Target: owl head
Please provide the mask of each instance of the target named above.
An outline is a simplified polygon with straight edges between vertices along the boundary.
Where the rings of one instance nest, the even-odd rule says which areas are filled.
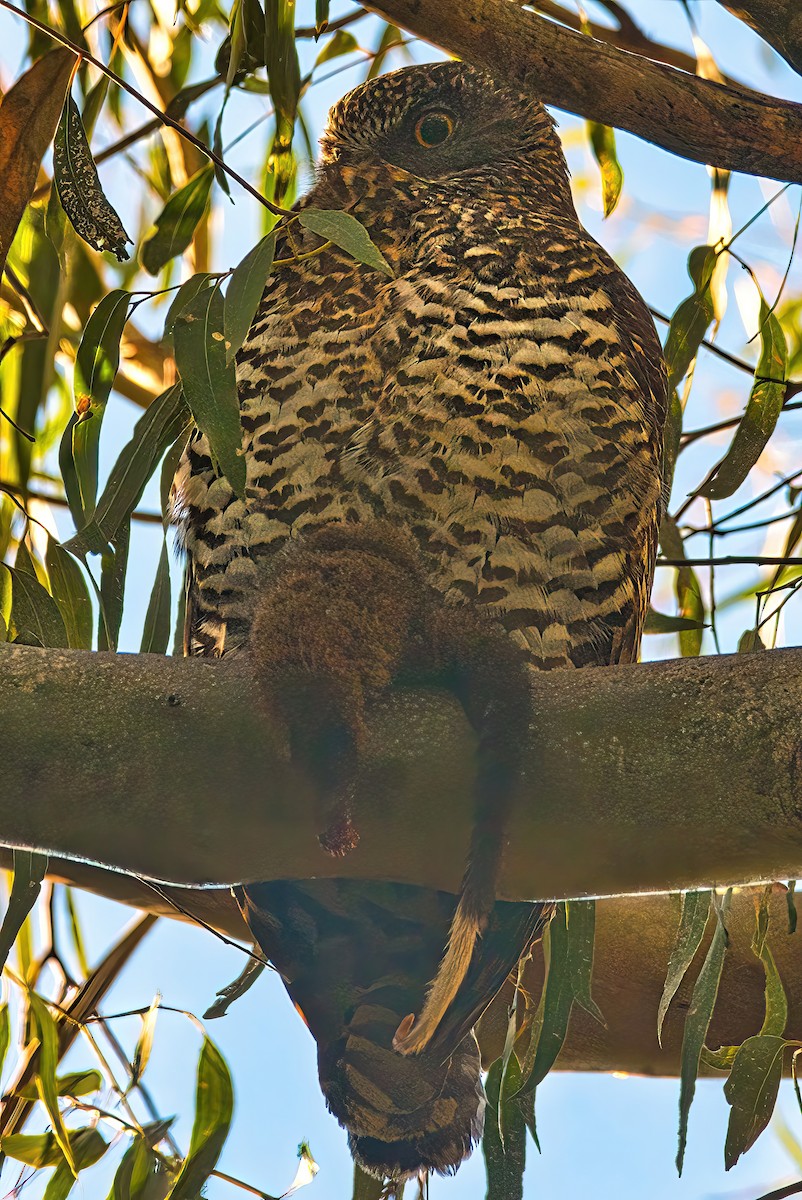
[[[555,195],[570,202],[567,168],[552,118],[535,95],[525,93],[461,62],[442,62],[405,68],[369,81],[346,95],[331,111],[322,142],[322,169],[382,162],[414,178],[430,182],[468,182],[473,178],[531,178],[533,172],[547,180]]]

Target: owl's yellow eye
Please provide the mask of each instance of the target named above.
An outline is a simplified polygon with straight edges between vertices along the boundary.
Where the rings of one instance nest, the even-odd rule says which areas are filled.
[[[419,118],[415,126],[415,137],[419,144],[426,148],[432,148],[441,145],[451,136],[454,128],[454,120],[447,112],[429,112]]]

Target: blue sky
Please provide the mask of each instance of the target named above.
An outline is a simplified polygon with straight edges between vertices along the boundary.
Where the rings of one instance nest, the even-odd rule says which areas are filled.
[[[692,1111],[685,1173],[678,1181],[674,1168],[678,1090],[677,1081],[554,1074],[537,1094],[542,1155],[529,1145],[525,1195],[570,1200],[580,1197],[668,1200],[747,1199],[793,1177],[793,1168],[771,1129],[732,1172],[723,1172],[723,1145],[728,1111],[720,1082],[700,1082]],[[306,1194],[313,1200],[341,1200],[349,1195],[351,1168],[342,1132],[326,1111],[317,1086],[314,1045],[274,976],[267,973],[222,1021],[210,1023],[209,1031],[231,1063],[236,1086],[236,1122],[219,1166],[269,1192],[280,1193],[294,1177],[296,1143],[308,1139],[321,1170]],[[609,221],[601,219],[597,175],[577,119],[558,112],[583,220],[620,261],[653,306],[670,313],[690,289],[684,265],[689,248],[706,239],[709,180],[704,167],[684,162],[623,133],[617,139],[626,178],[623,202]],[[157,989],[168,1005],[202,1013],[218,989],[240,972],[243,956],[200,930],[162,921],[104,1005],[108,1013],[148,1004]],[[721,69],[775,94],[802,100],[802,81],[713,0],[700,0],[692,9]],[[183,1113],[174,1130],[184,1146],[189,1139],[198,1035],[186,1019],[166,1012],[159,1019],[148,1080],[162,1113]],[[798,194],[793,191],[745,235],[741,248],[772,299],[783,271]],[[687,426],[693,428],[741,411],[748,392],[748,379],[706,355],[700,361],[688,409]],[[121,650],[136,650],[161,540],[159,531],[141,526],[134,531]],[[260,234],[259,206],[235,190],[235,207],[223,202],[215,231],[215,264],[220,270],[235,264]],[[629,7],[648,34],[690,50],[687,22],[676,0],[640,0]],[[129,917],[127,910],[84,895],[79,900],[93,955],[99,955]],[[800,419],[789,416],[771,454],[723,511],[762,489],[792,460]],[[359,63],[310,92],[304,108],[311,128],[319,132],[329,105],[365,75]],[[453,1180],[434,1180],[430,1193],[435,1200],[484,1196],[484,1166],[478,1153]],[[139,414],[131,404],[116,396],[103,429],[103,457],[108,469]],[[741,177],[732,181],[730,200],[735,228],[747,220],[779,186]],[[732,288],[719,343],[738,354],[749,355],[744,324]],[[106,186],[124,213],[140,184],[122,163],[101,172]],[[233,96],[225,127],[229,138],[265,110],[264,98]],[[709,443],[682,457],[674,497],[694,487],[710,459]],[[0,18],[5,49],[0,58],[4,82],[16,73],[20,62],[18,29],[4,13]],[[231,151],[230,163],[247,176],[262,153],[264,132],[257,131]],[[742,606],[725,610],[720,621],[722,648],[732,650],[751,617]],[[104,1161],[75,1188],[87,1200],[107,1194],[109,1169]],[[774,531],[726,547],[774,553],[782,532]],[[786,644],[799,642],[799,605],[790,604],[780,633]],[[659,573],[654,605],[672,612],[671,572]],[[647,638],[644,657],[675,656],[675,638]],[[733,593],[752,576],[733,570],[716,581],[721,596]],[[802,1133],[802,1122],[786,1084],[782,1104],[788,1123]],[[378,36],[371,21],[356,29],[361,45],[374,46]],[[214,1200],[237,1195],[229,1186],[213,1180],[206,1192]],[[120,1021],[120,1032],[132,1048],[137,1034],[137,1019]],[[310,22],[314,5],[298,0],[298,23]],[[158,509],[158,489],[150,487],[142,506]],[[420,60],[437,56],[420,44],[413,51]],[[732,265],[729,282],[741,289],[740,269]],[[164,310],[146,316],[156,332]],[[236,796],[220,797],[236,814]],[[59,514],[59,529],[68,537],[69,523]],[[698,538],[693,549],[706,553],[706,539]],[[724,452],[729,434],[714,443]],[[333,6],[333,16],[351,6]],[[749,299],[740,297],[748,318]],[[128,109],[132,125],[140,115]]]

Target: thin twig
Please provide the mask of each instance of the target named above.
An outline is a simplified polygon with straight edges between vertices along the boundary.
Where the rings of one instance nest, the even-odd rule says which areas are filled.
[[[779,557],[753,556],[724,556],[722,557],[709,557],[677,559],[658,558],[656,563],[658,567],[682,568],[688,566],[718,566],[741,565],[770,566],[789,566],[802,567],[802,556]]]
[[[55,496],[29,489],[24,489],[17,485],[0,480],[0,491],[14,497],[21,497],[27,500],[33,500],[63,508],[69,508],[69,504],[65,496]],[[132,519],[143,523],[160,525],[164,522],[162,516],[156,513],[142,510],[136,510],[130,514]]]

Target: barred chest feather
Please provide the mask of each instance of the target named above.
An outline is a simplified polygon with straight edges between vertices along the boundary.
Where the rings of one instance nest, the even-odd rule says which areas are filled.
[[[368,226],[399,273],[391,281],[336,251],[326,252],[270,280],[258,318],[237,360],[247,474],[247,502],[236,501],[225,482],[198,468],[203,441],[193,447],[192,477],[183,483],[184,502],[191,508],[187,537],[201,591],[232,624],[228,634],[246,629],[251,590],[258,586],[260,559],[323,522],[386,517],[414,532],[432,582],[450,602],[486,605],[540,667],[615,661],[629,656],[637,643],[651,562],[660,489],[659,444],[662,414],[645,378],[644,361],[657,346],[641,346],[619,331],[621,299],[643,305],[625,278],[577,222],[549,215],[544,219],[491,204],[446,203],[419,210],[408,228],[382,237],[382,196],[374,194]],[[308,234],[296,248],[305,251],[318,243]]]

